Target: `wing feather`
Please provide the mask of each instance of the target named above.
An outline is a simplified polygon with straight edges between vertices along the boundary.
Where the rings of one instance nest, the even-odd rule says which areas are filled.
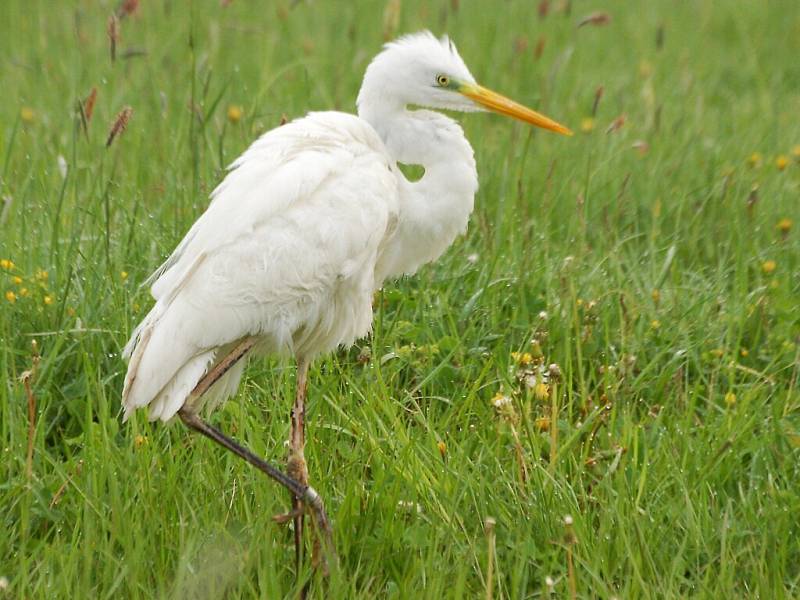
[[[263,135],[232,165],[230,173],[212,194],[211,203],[172,254],[153,276],[152,294],[157,303],[135,331],[125,350],[130,359],[123,397],[126,415],[136,408],[151,404],[150,418],[170,419],[205,372],[220,358],[222,348],[248,335],[262,335],[269,350],[311,354],[351,341],[367,332],[371,322],[371,295],[376,285],[374,273],[377,251],[397,213],[397,183],[389,168],[390,160],[378,136],[365,121],[343,113],[315,113]],[[236,381],[228,380],[216,390],[230,394],[241,373],[239,369]]]

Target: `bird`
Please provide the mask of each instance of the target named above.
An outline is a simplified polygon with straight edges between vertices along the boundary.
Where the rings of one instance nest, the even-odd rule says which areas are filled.
[[[474,153],[459,124],[440,110],[463,112],[492,111],[556,133],[571,135],[569,128],[477,83],[450,38],[423,31],[400,37],[386,44],[368,65],[356,100],[357,114],[334,111],[313,112],[262,134],[228,169],[226,176],[211,194],[209,204],[164,263],[146,280],[155,304],[133,331],[122,353],[128,363],[121,399],[125,421],[135,410],[147,407],[149,420],[172,421],[177,415],[185,425],[227,448],[284,486],[293,496],[292,510],[276,520],[294,522],[295,559],[299,563],[303,555],[303,518],[307,513],[322,539],[320,546],[335,556],[331,526],[321,497],[310,484],[304,455],[307,372],[313,359],[369,335],[373,318],[373,295],[389,280],[411,274],[440,256],[467,227],[479,184]],[[207,421],[205,416],[236,392],[248,358],[274,355],[296,360],[297,370],[286,471],[252,453]],[[421,165],[425,172],[417,181],[408,180],[400,169],[401,164]]]

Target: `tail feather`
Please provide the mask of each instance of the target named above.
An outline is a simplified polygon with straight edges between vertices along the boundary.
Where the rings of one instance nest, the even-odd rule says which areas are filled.
[[[158,302],[134,332],[124,351],[124,356],[130,360],[122,395],[123,422],[138,408],[149,407],[148,420],[169,421],[184,404],[200,380],[215,364],[217,359],[225,358],[236,342],[211,349],[199,348],[182,338],[179,323],[172,323],[167,311],[162,311]],[[213,409],[236,392],[244,369],[244,361],[239,361],[198,400],[209,409]]]
[[[178,371],[159,393],[157,397],[151,402],[148,417],[150,421],[158,420],[167,421],[173,417],[183,405],[195,387],[214,361],[215,352],[211,350],[193,358],[181,367]]]

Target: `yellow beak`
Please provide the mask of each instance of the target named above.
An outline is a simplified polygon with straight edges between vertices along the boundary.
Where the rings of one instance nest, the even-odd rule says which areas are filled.
[[[569,136],[573,135],[572,131],[566,127],[547,117],[508,98],[502,95],[477,84],[464,84],[458,89],[460,93],[492,111],[519,119],[532,125]]]

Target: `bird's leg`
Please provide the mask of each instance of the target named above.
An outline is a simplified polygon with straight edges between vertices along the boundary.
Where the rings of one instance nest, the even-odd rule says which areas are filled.
[[[295,400],[291,412],[291,430],[289,442],[289,451],[287,459],[287,474],[303,485],[308,485],[308,472],[304,455],[305,433],[305,403],[307,384],[308,361],[301,358],[298,362]],[[296,564],[298,572],[302,561],[303,549],[303,539],[304,509],[302,500],[295,495],[292,500],[293,510],[295,550],[296,554]]]
[[[199,381],[191,394],[189,400],[177,413],[186,426],[200,433],[229,450],[261,471],[290,491],[295,499],[299,499],[309,507],[313,518],[323,531],[326,550],[334,553],[331,528],[324,507],[323,501],[317,492],[306,483],[302,483],[284,473],[270,463],[262,459],[199,417],[191,407],[192,402],[201,396],[235,364],[244,357],[255,344],[254,338],[248,338],[239,344]]]

